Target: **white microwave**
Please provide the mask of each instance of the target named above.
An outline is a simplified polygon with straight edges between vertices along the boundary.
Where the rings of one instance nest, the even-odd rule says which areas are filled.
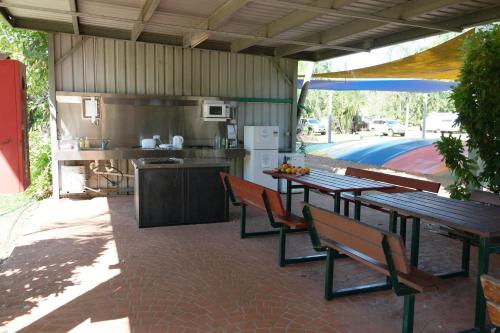
[[[223,121],[230,118],[230,105],[225,103],[222,101],[217,101],[212,100],[208,101],[204,101],[203,106],[203,116],[205,120],[210,121]]]

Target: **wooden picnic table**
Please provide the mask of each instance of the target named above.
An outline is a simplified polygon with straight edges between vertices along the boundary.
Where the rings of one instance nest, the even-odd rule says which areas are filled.
[[[418,267],[418,258],[420,231],[420,219],[443,225],[478,238],[479,242],[476,283],[475,326],[476,331],[483,332],[485,328],[486,312],[486,304],[481,287],[480,276],[488,273],[489,255],[494,248],[490,242],[491,238],[500,236],[500,207],[488,206],[475,202],[466,202],[439,196],[435,194],[426,192],[384,193],[379,192],[356,196],[355,201],[376,205],[391,210],[391,221],[395,221],[398,213],[414,217],[412,229],[411,262],[412,266]]]
[[[352,192],[357,195],[365,191],[388,189],[392,189],[396,187],[395,185],[381,182],[363,179],[355,177],[342,175],[331,172],[318,170],[311,170],[310,174],[300,175],[295,175],[271,171],[264,171],[264,173],[278,179],[284,179],[287,181],[286,202],[286,209],[289,214],[291,211],[291,197],[293,188],[304,188],[304,201],[309,203],[309,189],[316,190],[323,193],[329,194],[333,194],[335,198],[334,211],[339,214],[340,210],[341,192]],[[355,214],[359,216],[360,206],[356,205],[355,210]],[[291,185],[295,183],[300,185]]]

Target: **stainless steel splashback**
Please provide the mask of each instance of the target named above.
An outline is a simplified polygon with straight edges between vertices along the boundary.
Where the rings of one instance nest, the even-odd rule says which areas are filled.
[[[151,138],[156,134],[160,134],[163,143],[169,143],[174,135],[182,135],[185,140],[185,146],[198,145],[213,145],[213,139],[215,135],[226,136],[225,122],[207,122],[203,121],[201,103],[196,102],[184,103],[125,103],[104,98],[101,101],[101,118],[95,126],[89,119],[83,119],[81,115],[81,103],[58,103],[58,120],[59,138],[72,137],[106,138],[111,140],[109,148],[139,146],[141,138]]]

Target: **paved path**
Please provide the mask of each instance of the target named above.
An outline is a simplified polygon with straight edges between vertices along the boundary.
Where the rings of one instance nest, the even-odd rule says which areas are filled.
[[[304,263],[281,268],[276,265],[277,237],[263,237],[239,240],[237,222],[139,229],[134,219],[133,196],[123,196],[88,200],[49,200],[42,203],[25,229],[13,253],[0,270],[0,332],[94,332],[128,333],[133,332],[282,332],[390,333],[401,331],[402,298],[386,291],[338,299],[328,302],[323,299],[324,262]],[[473,320],[474,281],[470,278],[446,280],[439,292],[416,296],[415,333],[437,333],[456,332],[470,327]],[[460,266],[460,243],[429,232],[430,225],[423,223],[420,267],[431,272],[446,271]],[[336,262],[335,287],[345,287],[384,280],[380,274],[349,259]],[[288,236],[290,255],[308,254],[312,247],[306,233]],[[372,211],[363,211],[362,218],[372,224],[387,228],[387,215]],[[252,230],[269,226],[265,216],[250,209],[247,225]],[[311,193],[311,202],[324,207],[332,207],[332,198]],[[500,275],[499,256],[493,256],[490,266],[493,275]],[[294,195],[293,211],[299,214],[301,195]],[[232,215],[236,220],[238,211],[232,211]],[[474,249],[471,261],[476,258]]]

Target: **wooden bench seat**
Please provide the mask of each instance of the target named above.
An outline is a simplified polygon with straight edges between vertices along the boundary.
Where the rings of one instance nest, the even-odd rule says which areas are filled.
[[[302,213],[311,232],[316,233],[322,244],[327,247],[327,257],[325,275],[325,298],[329,300],[338,297],[391,288],[397,296],[404,296],[403,333],[409,333],[413,331],[413,322],[415,294],[423,292],[435,291],[441,282],[439,278],[410,266],[402,238],[398,234],[387,232],[366,224],[305,203]],[[333,281],[334,259],[337,251],[342,253],[365,265],[374,269],[388,277],[388,281],[384,283],[339,290],[333,290]]]
[[[286,258],[286,233],[296,231],[307,231],[307,226],[303,218],[286,212],[279,192],[273,190],[226,173],[221,172],[220,176],[230,200],[234,206],[240,206],[240,237],[243,238],[273,234],[279,234],[278,264],[283,267],[287,264],[319,260],[326,258],[325,254]],[[246,232],[246,207],[249,206],[266,213],[271,226],[275,230],[255,232]],[[324,252],[324,248],[313,248],[319,252]]]
[[[480,279],[483,292],[484,296],[486,300],[486,309],[490,322],[491,323],[486,325],[484,332],[499,333],[500,331],[500,280],[489,275],[481,275]],[[480,331],[476,328],[466,330],[458,332],[460,333],[477,333]]]
[[[496,330],[500,330],[500,280],[488,275],[481,275],[481,281],[483,292],[487,302],[487,309],[490,320],[492,324]]]

